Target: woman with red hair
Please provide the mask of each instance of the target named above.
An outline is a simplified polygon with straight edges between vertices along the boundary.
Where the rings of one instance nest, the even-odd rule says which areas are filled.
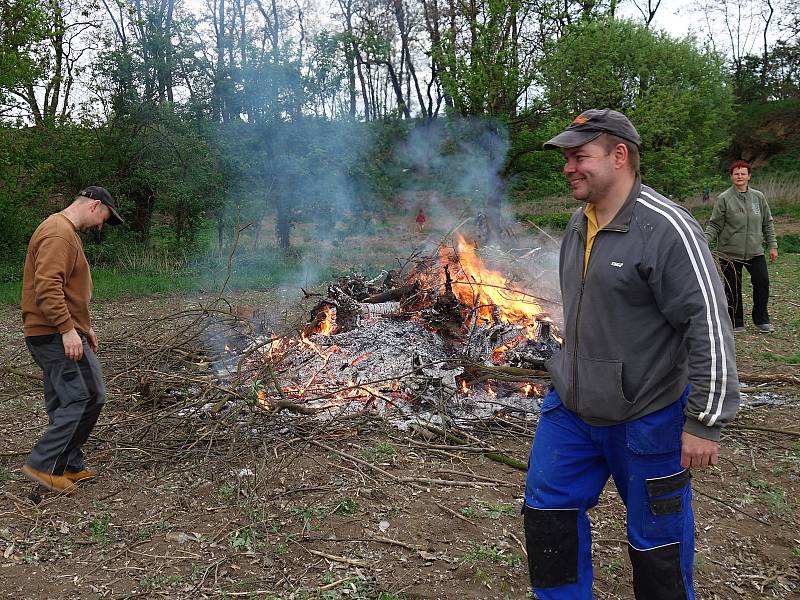
[[[742,159],[731,163],[729,171],[733,185],[716,199],[711,217],[704,232],[710,243],[716,240],[723,273],[729,313],[735,332],[745,331],[741,290],[742,268],[746,268],[750,275],[753,292],[752,320],[759,332],[768,333],[774,331],[767,309],[769,293],[769,278],[764,252],[764,245],[768,248],[771,263],[777,259],[778,253],[772,215],[763,193],[748,186],[753,171],[751,165]]]

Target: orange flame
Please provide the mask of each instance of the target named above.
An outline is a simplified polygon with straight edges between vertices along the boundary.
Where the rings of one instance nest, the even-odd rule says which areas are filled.
[[[529,396],[530,392],[532,391],[533,387],[530,383],[526,383],[523,387],[521,391],[525,397]]]
[[[259,406],[264,409],[268,410],[272,408],[271,404],[269,402],[263,389],[261,389],[256,392]]]
[[[325,306],[322,310],[323,314],[325,315],[325,319],[320,324],[318,329],[318,333],[325,335],[329,335],[332,333],[335,326],[335,321],[336,313],[335,308],[329,306]]]
[[[453,292],[462,304],[476,308],[481,318],[489,320],[496,316],[508,323],[528,326],[528,338],[535,338],[535,326],[537,320],[544,312],[540,305],[532,300],[531,296],[521,291],[506,277],[499,272],[488,268],[477,255],[474,248],[460,234],[456,239],[456,257],[451,249],[443,247],[439,252],[442,260],[458,264],[462,274],[454,273]]]

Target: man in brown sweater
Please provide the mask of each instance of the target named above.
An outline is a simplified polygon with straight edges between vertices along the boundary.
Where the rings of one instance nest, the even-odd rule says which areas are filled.
[[[91,275],[79,233],[102,229],[104,223],[115,225],[123,222],[108,191],[100,186],[90,186],[82,190],[67,208],[47,218],[35,231],[29,243],[23,274],[22,305],[23,328],[27,347],[43,372],[45,401],[49,422],[47,430],[32,450],[22,470],[25,476],[51,490],[70,492],[76,482],[95,476],[95,472],[85,467],[82,448],[96,422],[105,399],[105,386],[100,366],[95,354],[98,347],[97,337],[91,325],[89,307],[92,289]]]

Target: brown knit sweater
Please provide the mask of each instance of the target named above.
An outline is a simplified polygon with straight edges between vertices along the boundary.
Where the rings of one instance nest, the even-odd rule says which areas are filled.
[[[91,275],[81,239],[71,221],[58,212],[47,218],[35,231],[29,243],[23,274],[22,305],[23,328],[25,337],[58,333],[64,333],[74,328],[80,332],[87,333],[91,327],[89,309],[92,287]]]

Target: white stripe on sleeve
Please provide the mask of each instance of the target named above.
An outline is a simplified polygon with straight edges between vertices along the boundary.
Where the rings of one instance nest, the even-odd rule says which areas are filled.
[[[706,321],[711,353],[711,361],[709,379],[709,392],[705,411],[699,414],[698,419],[712,427],[721,414],[727,390],[727,366],[725,345],[722,336],[722,328],[716,294],[706,262],[702,258],[702,254],[697,239],[681,211],[643,190],[642,194],[665,209],[660,208],[640,197],[637,201],[648,208],[664,216],[672,225],[680,236],[691,262],[700,289],[706,305]],[[721,364],[721,376],[719,394],[716,407],[714,400],[717,383],[717,371],[718,351],[719,347],[719,360]],[[692,250],[692,246],[686,234],[692,239],[696,255]],[[676,220],[672,215],[680,221],[680,225]]]

